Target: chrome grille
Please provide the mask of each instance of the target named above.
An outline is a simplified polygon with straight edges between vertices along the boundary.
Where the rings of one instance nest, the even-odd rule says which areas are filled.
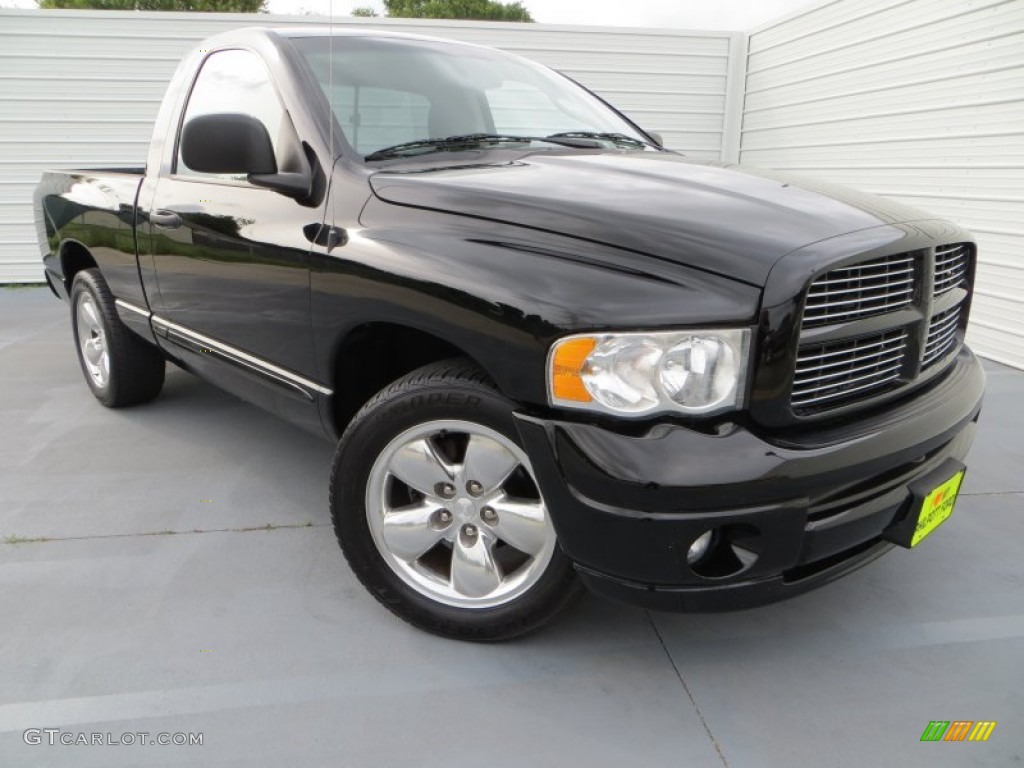
[[[899,378],[906,352],[907,330],[897,329],[879,334],[801,347],[798,354],[791,397],[792,408],[798,413],[812,411],[835,405],[854,396],[861,397],[870,390],[878,390],[892,384]]]
[[[803,328],[815,327],[888,313],[909,305],[913,300],[915,281],[915,260],[912,254],[903,253],[862,262],[855,265],[833,269],[813,282],[808,290],[803,317]]]
[[[927,371],[930,376],[958,349],[968,298],[954,293],[959,287],[969,291],[975,249],[971,243],[951,243],[872,259],[829,270],[807,286],[790,397],[790,411],[797,416],[810,416],[873,399],[885,393],[911,385]],[[934,288],[929,293],[922,289],[930,284]]]
[[[922,362],[922,366],[926,368],[945,357],[956,344],[961,311],[962,306],[958,305],[932,317],[929,326],[926,344]]]
[[[967,274],[968,244],[960,243],[936,248],[935,256],[934,295],[937,297],[949,292],[964,282]]]

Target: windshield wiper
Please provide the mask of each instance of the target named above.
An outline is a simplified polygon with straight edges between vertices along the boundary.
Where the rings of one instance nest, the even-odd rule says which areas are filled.
[[[569,131],[552,134],[546,138],[551,139],[592,139],[610,141],[617,144],[625,144],[639,148],[652,146],[646,142],[626,135],[621,133],[585,131]]]
[[[377,150],[365,156],[364,161],[373,161],[409,155],[425,154],[438,151],[450,151],[483,144],[513,143],[526,144],[533,142],[544,142],[579,148],[600,148],[600,143],[594,140],[597,136],[558,135],[543,137],[481,133],[473,133],[442,138],[417,140],[403,143]]]

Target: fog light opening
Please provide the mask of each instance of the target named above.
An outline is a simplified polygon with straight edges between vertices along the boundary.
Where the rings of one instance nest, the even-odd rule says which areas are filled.
[[[763,544],[761,533],[756,527],[745,524],[729,524],[710,530],[695,539],[688,552],[688,565],[694,574],[709,580],[730,578],[735,577],[751,569],[759,558]]]
[[[687,561],[688,565],[692,566],[702,560],[709,550],[714,534],[714,529],[704,532],[693,541],[688,550],[687,557]]]

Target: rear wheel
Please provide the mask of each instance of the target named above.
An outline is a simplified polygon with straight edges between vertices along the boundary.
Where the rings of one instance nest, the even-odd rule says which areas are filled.
[[[357,415],[343,437],[335,457],[331,503],[335,529],[344,552],[357,576],[375,597],[403,619],[435,634],[463,639],[489,641],[508,639],[536,629],[554,617],[580,591],[570,563],[558,547],[556,534],[528,458],[518,442],[510,403],[501,396],[478,368],[458,361],[431,365],[402,378],[373,398]]]
[[[158,349],[137,336],[126,328],[117,314],[112,294],[98,270],[90,269],[76,273],[71,290],[71,306],[72,324],[77,354],[86,381],[96,398],[107,407],[121,407],[150,401],[158,395],[164,383],[165,361]]]

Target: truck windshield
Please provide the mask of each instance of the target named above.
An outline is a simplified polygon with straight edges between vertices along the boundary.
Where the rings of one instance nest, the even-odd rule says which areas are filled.
[[[568,146],[604,146],[637,149],[649,148],[649,142],[633,126],[584,89],[548,68],[500,51],[468,45],[396,37],[342,36],[331,37],[297,37],[290,41],[310,65],[349,144],[369,162],[390,157],[416,155],[467,147],[466,136],[534,138],[536,147],[556,149]],[[556,136],[589,137],[589,141],[542,142],[542,138]],[[523,141],[498,142],[486,141],[488,146],[522,147]],[[461,137],[457,143],[441,141],[450,137]]]

